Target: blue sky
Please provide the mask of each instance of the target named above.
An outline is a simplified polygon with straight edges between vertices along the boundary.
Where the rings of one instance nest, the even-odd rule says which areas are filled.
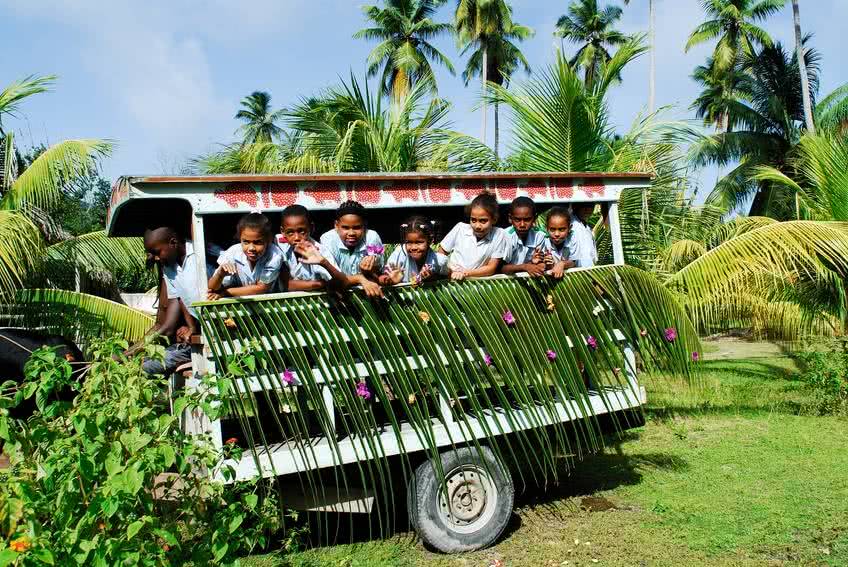
[[[174,173],[186,159],[232,140],[238,124],[233,118],[241,98],[256,89],[270,92],[278,108],[333,84],[352,71],[362,76],[371,44],[350,36],[365,25],[359,0],[253,0],[249,3],[221,0],[151,0],[134,2],[127,0],[0,0],[0,34],[4,44],[0,86],[30,74],[59,74],[54,92],[30,99],[23,108],[25,119],[9,121],[24,146],[69,138],[96,137],[113,139],[119,144],[113,156],[102,167],[109,178],[124,174]],[[688,107],[699,90],[689,77],[693,68],[704,61],[712,47],[700,47],[685,54],[682,50],[689,32],[703,19],[699,0],[657,0],[657,104],[674,106],[669,118],[691,117]],[[848,15],[848,0],[801,0],[803,31],[815,33],[814,45],[822,54],[822,94],[848,81],[848,59],[840,51]],[[567,11],[567,0],[513,0],[515,20],[536,29],[536,36],[522,47],[533,68],[549,64],[559,43],[552,36],[556,19]],[[647,104],[648,56],[630,65],[610,101],[615,124],[625,129]],[[440,69],[437,74],[440,94],[454,104],[451,119],[455,128],[477,136],[480,131],[480,113],[473,111],[479,91]],[[628,33],[647,30],[647,0],[634,0],[625,11],[619,28]],[[793,36],[791,6],[765,24],[774,38],[791,44]],[[463,65],[452,39],[446,38],[436,42],[460,71]],[[453,0],[438,15],[443,22],[451,18]]]

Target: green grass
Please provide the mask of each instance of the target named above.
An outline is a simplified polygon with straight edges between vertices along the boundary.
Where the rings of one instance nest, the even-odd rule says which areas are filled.
[[[245,562],[251,567],[349,565],[485,566],[500,558],[506,566],[575,565],[641,565],[778,565],[787,564],[848,565],[848,451],[848,419],[809,415],[806,410],[814,398],[789,357],[705,362],[700,389],[674,381],[653,381],[648,384],[650,401],[647,426],[610,439],[606,453],[584,460],[561,485],[547,490],[527,489],[517,500],[517,513],[504,538],[492,549],[456,557],[428,553],[409,533],[369,543],[321,547],[288,556],[284,562],[274,556],[254,557]],[[615,506],[607,511],[590,511],[600,504]]]

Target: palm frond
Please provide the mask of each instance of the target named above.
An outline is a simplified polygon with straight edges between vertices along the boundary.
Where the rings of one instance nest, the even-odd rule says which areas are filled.
[[[38,264],[44,249],[44,244],[42,236],[38,228],[30,219],[16,211],[10,211],[0,210],[0,295],[5,295],[21,287]]]
[[[38,330],[51,334],[58,334],[75,341],[84,349],[91,339],[118,334],[130,342],[139,341],[153,324],[155,320],[146,314],[122,304],[91,295],[66,290],[48,289],[23,289],[0,297],[0,325],[26,328]]]

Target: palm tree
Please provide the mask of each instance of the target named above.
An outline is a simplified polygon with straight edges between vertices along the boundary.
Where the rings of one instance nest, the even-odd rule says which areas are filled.
[[[555,35],[581,45],[571,61],[571,65],[585,70],[585,83],[590,90],[599,73],[601,65],[612,58],[608,48],[625,44],[628,39],[626,35],[612,27],[620,18],[623,12],[620,7],[609,5],[599,10],[597,0],[577,0],[571,4],[567,15],[561,16],[557,22]]]
[[[472,51],[462,76],[467,86],[474,76],[485,77],[484,81],[500,86],[506,86],[518,67],[523,67],[526,72],[530,74],[530,65],[515,42],[531,38],[535,34],[531,28],[516,23],[510,18],[506,19],[498,15],[505,13],[511,15],[512,8],[503,3],[504,10],[496,10],[492,25],[482,25],[480,33],[473,35],[467,34],[467,41],[461,53],[463,55]],[[498,104],[496,100],[494,107],[494,150],[497,157],[499,148],[499,121]],[[491,11],[481,13],[482,17]],[[485,142],[485,131],[482,138]],[[485,116],[485,106],[483,110]]]
[[[655,32],[655,7],[654,0],[648,0],[649,6],[649,25],[648,40],[650,51],[649,89],[648,111],[653,113],[655,105],[656,59]],[[624,5],[629,5],[631,0],[624,0]]]
[[[719,203],[728,210],[736,209],[755,194],[750,211],[751,216],[767,214],[776,218],[790,218],[794,217],[790,195],[783,190],[755,180],[752,173],[760,166],[769,165],[785,171],[788,157],[800,137],[804,116],[799,68],[794,55],[790,57],[784,47],[778,42],[755,51],[741,63],[736,90],[729,98],[721,98],[717,103],[724,114],[726,131],[702,138],[692,148],[692,159],[696,166],[715,164],[723,166],[733,163],[738,164],[718,182],[711,195],[711,202]],[[818,53],[809,48],[805,53],[808,78],[814,93],[818,85]]]
[[[360,30],[352,37],[381,41],[368,56],[368,76],[378,75],[382,66],[381,83],[383,91],[399,100],[405,97],[418,82],[428,81],[435,93],[436,87],[431,60],[443,65],[452,75],[456,73],[449,59],[431,44],[430,40],[452,31],[451,24],[434,22],[431,18],[446,0],[385,0],[385,9],[373,5],[364,7],[365,16],[375,26]]]
[[[715,83],[726,82],[722,89],[727,93],[732,93],[735,88],[733,84],[734,76],[733,69],[743,55],[751,56],[757,46],[771,46],[771,38],[765,30],[755,24],[778,11],[784,4],[786,0],[702,0],[702,6],[709,19],[697,27],[690,36],[685,47],[686,53],[693,47],[702,43],[718,39],[712,58],[712,69]],[[719,128],[725,131],[728,127],[728,117],[724,116]]]
[[[733,104],[738,99],[736,90],[742,79],[741,66],[739,62],[721,78],[716,74],[714,58],[709,57],[705,65],[697,66],[691,78],[702,87],[702,91],[690,107],[696,111],[696,117],[702,119],[704,124],[713,126],[717,132],[722,131],[731,121],[728,115]]]
[[[243,143],[248,144],[270,142],[277,139],[283,131],[276,123],[282,118],[283,110],[271,111],[271,94],[261,91],[256,91],[243,99],[240,104],[243,108],[236,113],[235,118],[246,122],[239,129],[243,134]]]
[[[803,55],[803,41],[801,29],[799,4],[798,0],[792,0],[794,25],[796,45],[796,58],[799,64],[802,87],[805,124],[808,131],[815,135],[815,126],[813,118],[812,104],[811,100],[809,83],[807,79],[807,72],[805,66],[805,61]]]
[[[113,144],[107,141],[91,139],[66,140],[48,147],[29,164],[19,160],[12,131],[2,133],[2,176],[0,180],[0,325],[20,326],[28,323],[76,338],[97,331],[119,332],[131,339],[139,338],[145,330],[135,331],[151,323],[149,317],[127,307],[102,298],[72,291],[36,288],[79,287],[79,281],[104,272],[113,272],[120,269],[135,270],[143,268],[144,254],[140,239],[107,239],[102,231],[69,238],[57,229],[49,213],[59,204],[62,191],[71,184],[95,171],[97,161],[110,153]],[[0,118],[18,113],[21,102],[28,97],[48,90],[56,78],[30,76],[0,91]]]
[[[200,159],[196,165],[199,170],[210,173],[350,172],[444,170],[455,167],[452,162],[463,152],[479,151],[481,144],[472,138],[446,129],[446,120],[450,105],[441,99],[428,99],[429,85],[425,83],[416,84],[401,101],[393,100],[387,105],[382,95],[373,93],[365,81],[364,86],[352,75],[350,81],[312,98],[304,99],[285,115],[290,134],[287,143],[229,147],[220,152]],[[476,162],[489,170],[494,168],[493,159]],[[465,162],[455,166],[461,168],[468,166]]]

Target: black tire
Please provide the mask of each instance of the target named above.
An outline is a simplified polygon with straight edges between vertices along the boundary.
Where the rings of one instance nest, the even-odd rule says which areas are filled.
[[[418,467],[409,485],[407,500],[411,525],[426,544],[442,553],[454,553],[478,550],[493,544],[500,536],[510,521],[514,500],[514,486],[508,469],[499,462],[489,447],[466,447],[444,452],[439,456],[445,476],[445,485],[441,485],[432,461],[428,460]],[[449,499],[442,497],[443,493],[452,495]]]

